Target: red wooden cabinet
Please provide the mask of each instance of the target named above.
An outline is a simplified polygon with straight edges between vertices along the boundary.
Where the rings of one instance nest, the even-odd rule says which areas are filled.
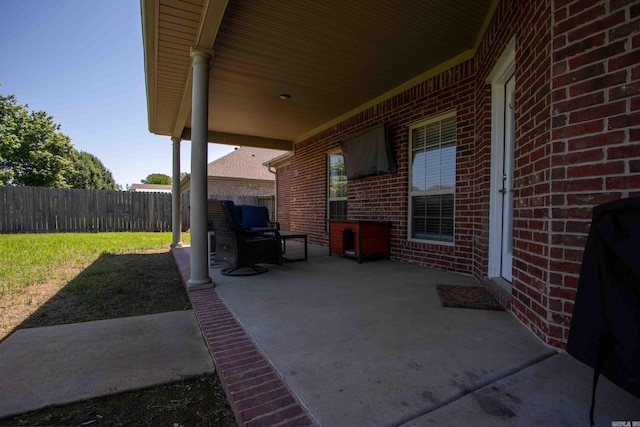
[[[329,254],[335,253],[356,258],[360,264],[363,258],[376,257],[390,258],[390,222],[371,221],[361,220],[329,220]]]

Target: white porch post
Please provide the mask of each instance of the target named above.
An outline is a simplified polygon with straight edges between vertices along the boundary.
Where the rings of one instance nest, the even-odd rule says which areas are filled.
[[[172,137],[173,159],[172,195],[172,239],[171,248],[182,246],[181,237],[181,215],[180,211],[181,206],[180,181],[180,145],[181,139],[177,137]]]
[[[191,270],[191,276],[187,284],[190,289],[214,286],[209,274],[207,219],[207,205],[208,123],[208,97],[209,65],[212,55],[211,51],[193,47],[191,53],[193,74],[192,95],[192,124],[190,210],[191,244],[190,264]]]

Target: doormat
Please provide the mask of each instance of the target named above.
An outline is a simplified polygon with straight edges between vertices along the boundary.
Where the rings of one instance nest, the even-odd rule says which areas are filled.
[[[442,307],[463,308],[504,311],[504,309],[484,288],[476,286],[458,286],[442,285],[438,284],[437,289]]]

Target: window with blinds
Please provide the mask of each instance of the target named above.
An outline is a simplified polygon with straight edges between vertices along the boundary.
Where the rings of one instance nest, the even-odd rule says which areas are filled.
[[[328,219],[347,219],[347,178],[344,159],[341,153],[329,154],[328,159]]]
[[[410,160],[411,180],[409,192],[409,202],[410,206],[409,215],[409,239],[424,240],[442,242],[454,242],[454,209],[456,166],[456,117],[454,113],[414,125],[410,129]]]

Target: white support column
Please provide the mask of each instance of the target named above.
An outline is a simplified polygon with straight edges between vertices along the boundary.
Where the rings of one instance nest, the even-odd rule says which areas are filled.
[[[181,139],[177,137],[172,137],[173,166],[172,189],[172,239],[171,248],[182,246],[181,237],[181,205],[180,182],[180,145]]]
[[[211,51],[198,48],[192,48],[191,52],[193,76],[192,81],[192,97],[191,168],[190,209],[191,249],[190,260],[191,276],[187,283],[190,290],[214,286],[209,275],[209,264],[207,222],[207,176],[208,154],[208,99],[209,65],[212,55]]]

